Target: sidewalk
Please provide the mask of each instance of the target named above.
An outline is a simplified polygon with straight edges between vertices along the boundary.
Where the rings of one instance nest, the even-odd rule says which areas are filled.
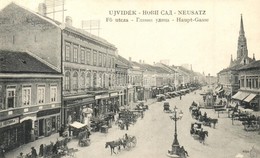
[[[50,144],[50,142],[54,142],[54,143],[58,140],[56,139],[61,139],[63,138],[58,136],[60,135],[57,133],[56,133],[52,135],[51,136],[42,138],[37,140],[33,142],[31,142],[27,144],[25,144],[15,149],[10,151],[5,154],[6,158],[15,158],[21,153],[19,152],[23,152],[24,154],[24,155],[31,152],[31,147],[34,147],[36,150],[38,155],[39,151],[39,148],[41,144]]]
[[[41,144],[45,144],[47,145],[51,143],[49,142],[54,142],[54,143],[58,140],[56,139],[61,139],[63,138],[58,136],[60,135],[57,133],[56,133],[52,135],[51,136],[42,138],[37,140],[33,142],[31,142],[27,144],[25,144],[13,150],[6,153],[5,154],[6,158],[16,158],[22,151],[24,154],[24,155],[30,152],[31,152],[31,147],[34,147],[36,150],[38,155],[39,151],[39,148]],[[98,132],[92,132],[91,140],[92,142],[99,141],[101,135],[101,137],[105,134]],[[147,102],[145,102],[145,105],[149,105],[148,106],[156,102],[156,99],[152,98],[154,99],[147,99]],[[69,145],[67,146],[72,147],[77,147],[77,141],[75,140],[73,140],[67,144]],[[109,133],[112,132],[118,131],[118,125],[117,127],[114,123],[112,127],[112,128],[109,129]],[[124,129],[123,131],[120,132],[124,132]]]

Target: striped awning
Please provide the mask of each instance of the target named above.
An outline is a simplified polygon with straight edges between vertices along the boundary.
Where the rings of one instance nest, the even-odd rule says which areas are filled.
[[[238,91],[233,97],[232,95],[232,99],[234,99],[241,100],[241,101],[245,99],[246,97],[250,95],[250,93],[249,93]]]
[[[249,102],[253,100],[257,95],[258,94],[254,94],[252,93],[244,99],[245,102]]]

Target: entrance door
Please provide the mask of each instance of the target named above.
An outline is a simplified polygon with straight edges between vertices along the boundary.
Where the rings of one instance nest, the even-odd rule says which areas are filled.
[[[39,136],[43,136],[44,134],[44,119],[40,119],[39,122]]]
[[[24,130],[25,134],[24,132],[25,143],[29,143],[31,140],[31,136],[32,124],[32,120],[27,120],[25,121],[24,122]]]

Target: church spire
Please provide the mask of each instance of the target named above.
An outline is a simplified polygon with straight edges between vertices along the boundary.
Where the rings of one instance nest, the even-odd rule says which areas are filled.
[[[255,54],[253,54],[253,61],[255,61]]]
[[[244,30],[243,21],[243,17],[241,13],[240,27],[239,35],[243,35],[242,36],[245,34]]]
[[[242,59],[244,57],[248,57],[247,42],[245,35],[243,21],[242,13],[241,15],[240,24],[239,36],[238,39],[237,54],[237,59]]]

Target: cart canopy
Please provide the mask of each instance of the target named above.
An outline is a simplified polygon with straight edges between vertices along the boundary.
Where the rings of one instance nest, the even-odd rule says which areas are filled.
[[[78,129],[85,127],[87,127],[87,125],[85,124],[83,124],[79,122],[76,121],[71,124],[69,125],[72,127]]]

